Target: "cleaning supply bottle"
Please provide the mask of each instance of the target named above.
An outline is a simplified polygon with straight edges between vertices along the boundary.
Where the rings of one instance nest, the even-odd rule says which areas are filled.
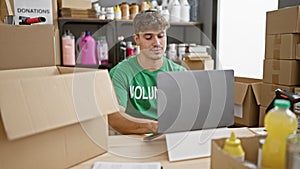
[[[75,38],[71,32],[69,31],[71,30],[67,30],[62,37],[62,45],[63,65],[66,66],[74,66],[75,64],[75,58],[76,60],[75,53]]]
[[[76,60],[76,64],[81,64],[81,57],[82,59],[81,54],[81,49],[80,45],[81,41],[85,36],[85,31],[83,31],[82,33],[81,31],[81,36],[76,40],[75,47]]]
[[[96,57],[96,42],[94,38],[92,37],[90,32],[88,31],[86,31],[85,36],[81,41],[80,43],[81,53],[81,64],[86,65],[95,65],[97,64]]]
[[[119,59],[119,61],[121,61],[125,59],[126,59],[126,49],[127,45],[124,39],[124,36],[123,35],[119,35],[118,38],[118,43],[119,41],[118,46],[118,54],[117,52]]]
[[[117,20],[121,20],[122,19],[122,15],[120,6],[118,5],[117,4],[114,8],[114,19]]]
[[[198,19],[199,15],[198,17],[200,11],[199,10],[199,0],[189,0],[190,8],[190,21],[195,22],[199,21],[198,20]]]
[[[155,0],[151,0],[150,4],[151,2],[151,9],[156,9],[158,5],[158,2]]]
[[[180,14],[181,12],[181,21],[184,22],[189,22],[190,20],[190,6],[187,0],[181,0],[180,3],[181,3],[181,7],[180,10],[181,8]]]
[[[236,136],[234,132],[231,132],[230,138],[226,139],[225,144],[223,150],[233,157],[239,160],[244,161],[245,157],[245,153],[241,145],[241,141],[240,140],[236,138]]]
[[[167,6],[162,6],[161,16],[162,15],[168,22],[170,19],[170,14]]]
[[[171,6],[170,18],[170,22],[180,22],[181,15],[180,11],[181,13],[181,6],[178,0],[173,0]]]
[[[97,41],[97,57],[99,65],[107,65],[108,63],[109,58],[108,57],[108,45],[106,39],[106,37],[104,36],[100,36],[98,40]]]
[[[171,60],[177,60],[177,55],[176,44],[174,43],[172,43],[168,45],[167,57]]]
[[[265,126],[267,130],[267,136],[265,142],[262,146],[262,168],[270,168],[283,169],[285,168],[286,154],[286,138],[288,134],[291,134],[296,132],[298,126],[298,122],[296,116],[290,109],[290,101],[282,99],[277,99],[273,102],[275,107],[268,112],[265,117]]]
[[[134,55],[134,49],[132,43],[132,41],[127,41],[126,54],[126,56],[127,58]]]

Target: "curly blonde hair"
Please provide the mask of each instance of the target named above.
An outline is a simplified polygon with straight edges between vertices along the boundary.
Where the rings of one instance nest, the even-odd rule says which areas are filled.
[[[155,10],[146,10],[136,15],[133,21],[133,25],[135,33],[138,34],[139,32],[143,32],[151,30],[156,30],[160,31],[161,30],[165,30],[169,28],[170,26],[169,22],[157,11]]]

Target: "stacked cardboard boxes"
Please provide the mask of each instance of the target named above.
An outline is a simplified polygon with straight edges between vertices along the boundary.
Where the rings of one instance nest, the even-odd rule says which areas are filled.
[[[275,96],[275,90],[278,88],[290,92],[294,92],[294,88],[300,85],[300,57],[297,50],[300,46],[299,44],[300,42],[300,6],[296,6],[294,7],[290,7],[268,12],[267,13],[266,37],[265,54],[263,78],[263,83],[261,87],[261,99],[260,116],[260,120],[259,125],[263,126],[264,117],[266,108],[270,105]]]

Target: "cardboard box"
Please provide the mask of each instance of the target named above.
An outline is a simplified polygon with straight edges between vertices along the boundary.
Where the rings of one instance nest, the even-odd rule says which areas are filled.
[[[212,140],[211,157],[211,169],[253,169],[245,164],[245,163],[233,158],[233,157],[224,152],[223,149],[226,138],[222,138],[220,139],[216,139]],[[265,136],[254,136],[252,137],[243,137],[239,138],[241,141],[242,146],[245,152],[245,161],[249,162],[255,165],[257,165],[257,160],[259,145],[259,139]]]
[[[5,18],[4,17],[8,15],[8,14],[13,15],[14,15],[14,0],[1,0],[0,3],[0,16],[1,20]],[[57,4],[57,0],[52,0],[52,5],[53,21],[53,25],[58,26],[58,13]],[[7,1],[10,5],[10,9],[8,9],[6,4],[5,1]],[[23,15],[26,16],[28,15]]]
[[[8,0],[4,0],[0,1],[0,23],[4,23],[4,20],[7,15],[11,15],[12,13],[12,9],[10,8],[10,1]],[[5,3],[8,2],[9,4]]]
[[[38,67],[60,65],[60,55],[59,34],[59,30],[52,25],[34,25],[30,26],[26,25],[12,25],[2,24],[0,27],[0,32],[1,36],[0,41],[0,70],[8,69],[25,68]]]
[[[264,127],[264,120],[266,113],[266,111],[267,107],[261,106],[260,105],[259,119],[259,127]]]
[[[271,60],[265,59],[264,61],[263,74],[263,82],[267,83],[271,83],[290,86],[300,85],[300,61],[296,60]]]
[[[0,151],[0,168],[11,169],[19,168],[42,169],[54,169],[67,168],[81,162],[106,152],[108,131],[106,114],[118,111],[117,110],[115,95],[107,70],[100,71],[96,69],[88,71],[86,69],[64,70],[64,68],[52,66],[53,67],[45,67],[25,69],[4,70],[0,71]]]
[[[260,96],[259,96],[261,80],[259,79],[244,78],[240,77],[236,77],[235,80],[235,99],[234,101],[235,105],[234,109],[235,119],[235,124],[239,126],[256,126],[258,125],[259,115]]]
[[[300,12],[300,7],[298,6],[295,6],[291,7],[281,8],[281,9],[268,12],[267,13],[266,33],[269,34],[275,34],[294,33],[300,33],[300,19],[299,14],[300,16],[299,10]]]
[[[197,58],[194,58],[190,59],[181,61],[181,65],[185,67],[186,69],[191,70],[213,70],[214,68],[214,60],[212,59],[205,59]]]
[[[262,83],[261,85],[260,92],[260,100],[261,106],[268,107],[271,103],[272,101],[275,97],[275,90],[279,88],[285,91],[291,92],[295,92],[294,91],[295,86],[288,86],[273,84],[266,83]]]
[[[92,8],[92,4],[90,0],[57,0],[58,2],[59,9],[66,8],[81,9],[90,9]]]
[[[265,50],[266,51],[265,56],[266,59],[296,59],[296,47],[299,42],[300,44],[300,34],[282,34],[280,35],[267,35],[266,39],[266,43]]]
[[[297,44],[296,47],[296,60],[300,60],[300,44]]]
[[[294,89],[294,93],[300,95],[300,87],[295,87]]]

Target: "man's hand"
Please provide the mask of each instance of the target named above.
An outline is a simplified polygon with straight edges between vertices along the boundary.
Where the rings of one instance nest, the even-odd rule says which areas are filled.
[[[110,127],[119,132],[122,134],[143,134],[151,132],[156,132],[157,130],[158,125],[157,121],[147,119],[135,118],[123,112],[124,108],[121,108],[121,112],[116,112],[108,115],[108,122],[110,126]]]

